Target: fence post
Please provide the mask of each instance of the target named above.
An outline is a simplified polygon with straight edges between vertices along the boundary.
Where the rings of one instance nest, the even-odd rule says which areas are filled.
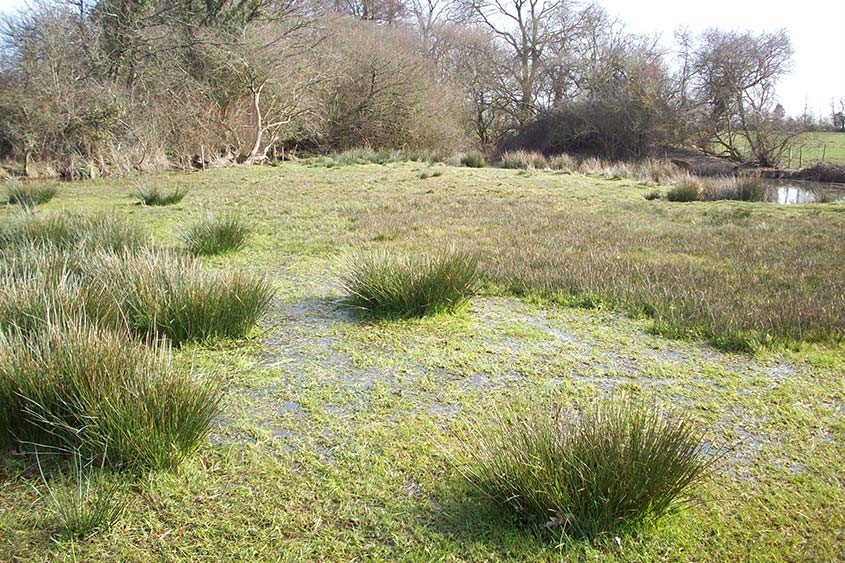
[[[823,163],[825,161],[826,151],[826,142],[823,146],[823,150],[822,161]]]

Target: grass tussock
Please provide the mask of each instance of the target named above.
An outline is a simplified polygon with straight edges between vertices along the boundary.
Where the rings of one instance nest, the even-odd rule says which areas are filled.
[[[206,341],[242,338],[253,328],[274,295],[274,290],[268,281],[239,271],[218,272],[205,270],[199,262],[189,257],[161,251],[150,251],[132,256],[104,253],[91,258],[83,273],[91,287],[110,297],[117,307],[117,314],[110,313],[117,323],[124,322],[132,333],[144,338],[164,338],[176,345],[194,341]]]
[[[487,166],[487,159],[481,152],[471,152],[461,155],[459,158],[459,164],[464,167],[475,168],[483,168]]]
[[[71,457],[71,465],[69,473],[61,472],[52,476],[49,482],[42,469],[41,474],[46,493],[43,495],[50,511],[56,518],[58,525],[58,537],[67,540],[80,540],[109,529],[121,518],[126,506],[126,496],[125,487],[115,479],[109,478],[102,465],[98,466],[91,460],[85,462],[77,451]]]
[[[544,155],[540,153],[521,150],[507,151],[501,155],[500,162],[500,167],[508,169],[531,169],[542,170],[549,167],[548,161]]]
[[[13,205],[18,205],[25,208],[32,208],[47,203],[53,199],[58,191],[54,186],[33,184],[26,184],[13,181],[8,183],[7,188],[7,203]]]
[[[116,251],[140,249],[150,244],[150,236],[142,227],[128,220],[104,213],[85,215],[66,213],[51,213],[49,214],[23,214],[11,217],[0,229],[0,249],[31,246],[48,246],[58,250],[98,250],[102,249]]]
[[[556,171],[571,172],[577,171],[578,166],[577,159],[568,154],[556,154],[548,157],[547,162],[548,168]]]
[[[574,538],[596,538],[603,535],[620,533],[657,519],[688,498],[705,478],[717,458],[705,452],[704,432],[687,416],[669,416],[658,408],[637,399],[618,397],[593,403],[576,413],[544,405],[519,408],[503,405],[495,414],[492,424],[477,423],[467,438],[465,451],[470,461],[465,476],[486,495],[517,513],[523,522]]]
[[[678,179],[675,184],[666,192],[666,199],[671,202],[691,202],[699,200],[701,189],[700,181],[693,177],[689,176],[685,176]]]
[[[420,179],[425,180],[431,178],[440,177],[443,175],[443,171],[439,170],[435,170],[437,171],[429,172],[422,172],[419,176]]]
[[[231,214],[214,215],[210,214],[188,226],[181,234],[181,238],[191,253],[197,256],[206,256],[232,252],[243,248],[252,230],[243,218],[237,215]]]
[[[477,286],[477,260],[471,255],[456,250],[441,253],[410,256],[397,256],[382,252],[356,255],[348,260],[341,278],[341,285],[346,294],[345,305],[351,309],[382,317],[417,317],[446,312],[453,312],[467,303]]]
[[[164,206],[176,204],[182,201],[189,191],[178,187],[173,190],[168,192],[161,189],[155,185],[144,185],[135,190],[132,195],[139,200],[140,203],[147,206]]]
[[[254,327],[274,294],[273,288],[266,280],[238,271],[208,271],[194,258],[157,250],[130,252],[57,253],[50,248],[36,247],[0,264],[0,323],[8,329],[27,335],[55,322],[85,317],[94,320],[98,325],[127,330],[141,339],[166,339],[177,346],[189,342],[242,338]]]
[[[109,466],[134,471],[175,468],[198,447],[209,431],[211,418],[217,410],[220,394],[216,384],[200,381],[170,366],[168,350],[154,343],[147,345],[131,341],[124,332],[99,328],[84,318],[51,324],[32,334],[0,334],[0,423],[0,444],[16,444],[21,448],[52,447],[61,451],[78,452],[87,459],[96,459]]]
[[[725,177],[703,178],[698,180],[702,186],[700,190],[702,200],[707,201],[730,200],[752,202],[766,201],[767,189],[760,176],[748,175],[737,177]]]

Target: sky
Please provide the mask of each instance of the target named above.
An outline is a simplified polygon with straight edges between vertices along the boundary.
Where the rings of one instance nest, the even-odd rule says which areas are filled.
[[[845,98],[845,0],[804,0],[799,3],[774,0],[717,0],[695,1],[673,0],[597,0],[607,11],[624,22],[631,31],[639,33],[658,33],[667,45],[671,43],[674,30],[682,26],[695,32],[715,27],[725,30],[752,31],[756,32],[786,29],[791,37],[794,51],[791,73],[782,80],[778,87],[779,100],[790,115],[799,115],[804,112],[805,102],[813,114],[829,115],[831,99]],[[0,12],[13,12],[25,4],[26,0],[0,0]]]
[[[679,0],[599,0],[600,4],[611,14],[623,21],[631,31],[639,33],[659,33],[667,45],[672,39],[673,31],[679,27],[685,27],[696,33],[711,27],[729,30],[761,32],[786,29],[790,36],[794,52],[791,73],[782,79],[777,88],[779,100],[789,115],[800,115],[804,112],[805,99],[811,113],[829,115],[832,98],[845,98],[845,0],[804,0],[798,3],[773,0],[710,0],[695,2]]]

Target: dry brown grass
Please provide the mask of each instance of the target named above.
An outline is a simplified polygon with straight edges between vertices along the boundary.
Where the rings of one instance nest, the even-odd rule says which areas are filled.
[[[694,204],[687,206],[621,201],[594,206],[565,207],[551,196],[546,198],[499,200],[479,198],[455,198],[445,195],[409,196],[383,204],[360,222],[365,229],[379,233],[390,232],[397,242],[413,247],[441,244],[459,238],[466,249],[482,256],[480,267],[487,280],[512,293],[552,295],[568,303],[592,305],[603,301],[633,313],[654,317],[656,330],[664,335],[708,338],[725,349],[748,349],[761,342],[788,340],[841,340],[845,334],[845,247],[832,243],[840,238],[844,222],[836,215],[768,213],[765,208],[754,211],[729,204]]]

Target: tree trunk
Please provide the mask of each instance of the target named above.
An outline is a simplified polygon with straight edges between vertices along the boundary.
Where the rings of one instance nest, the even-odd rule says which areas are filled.
[[[260,102],[261,88],[253,90],[253,96],[254,128],[255,140],[254,145],[247,158],[247,162],[252,163],[259,156],[264,129],[262,113],[261,115]]]

